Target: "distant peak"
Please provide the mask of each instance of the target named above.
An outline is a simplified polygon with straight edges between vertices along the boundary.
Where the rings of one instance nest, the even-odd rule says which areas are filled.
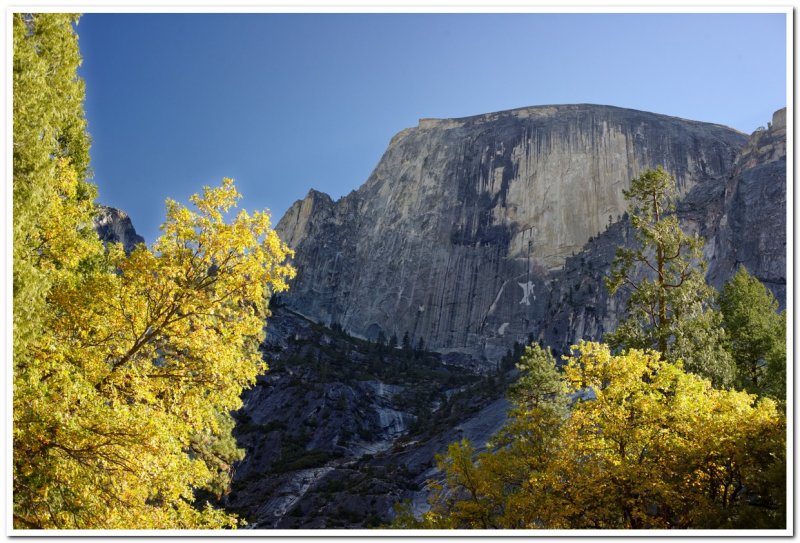
[[[333,202],[332,198],[327,193],[311,188],[308,192],[304,199],[305,200],[311,200],[315,201],[322,200],[328,202]]]
[[[119,209],[100,204],[96,204],[95,213],[93,220],[93,225],[95,230],[102,241],[108,243],[122,243],[126,253],[130,254],[137,244],[145,242],[144,238],[137,234],[130,218],[126,213]]]
[[[783,107],[773,113],[773,116],[771,124],[771,128],[775,129],[786,128],[786,122],[787,108]]]
[[[96,212],[96,216],[101,220],[112,220],[110,219],[120,220],[129,218],[129,216],[123,211],[117,208],[112,207],[101,204],[95,204]]]

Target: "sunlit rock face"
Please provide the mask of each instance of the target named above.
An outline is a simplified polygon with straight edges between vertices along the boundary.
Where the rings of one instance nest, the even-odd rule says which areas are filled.
[[[337,202],[315,190],[289,210],[278,226],[279,234],[297,250],[298,278],[267,321],[264,354],[272,367],[244,396],[234,435],[248,454],[235,468],[232,489],[223,504],[249,521],[252,528],[362,528],[388,524],[398,502],[409,502],[416,515],[426,510],[432,482],[445,478],[436,468],[436,455],[444,453],[449,444],[466,438],[480,450],[505,422],[508,403],[497,388],[487,388],[462,365],[485,371],[515,341],[539,340],[561,354],[580,339],[599,339],[616,326],[625,311],[625,295],[610,297],[604,283],[618,246],[635,244],[633,231],[614,190],[592,192],[578,182],[558,199],[549,199],[581,164],[604,164],[623,159],[608,150],[602,160],[574,146],[575,164],[544,180],[509,162],[503,167],[497,192],[475,181],[492,177],[504,154],[496,151],[511,146],[506,127],[533,123],[551,142],[586,123],[620,130],[620,123],[641,128],[630,156],[639,157],[629,173],[616,164],[603,171],[633,177],[659,141],[664,149],[647,167],[660,164],[675,172],[683,195],[675,210],[685,231],[704,236],[709,282],[719,288],[742,264],[769,286],[785,308],[786,262],[786,173],[785,110],[777,112],[769,126],[747,138],[726,128],[627,110],[582,106],[519,110],[458,121],[422,120],[420,127],[399,133],[366,185]],[[298,310],[318,321],[338,324],[365,337],[408,335],[443,352],[409,360],[403,349],[381,348],[324,327],[296,314]],[[549,202],[551,217],[560,213],[563,231],[543,220],[534,210],[541,201]],[[562,156],[525,159],[530,164],[572,163],[572,155],[562,150]],[[587,239],[577,242],[575,253],[558,253],[579,233],[579,225]],[[378,368],[403,368],[389,379],[368,373]],[[598,232],[592,229],[590,213],[607,215]],[[584,166],[587,182],[603,182]],[[519,141],[532,141],[529,127]],[[415,373],[423,364],[428,359],[427,372]],[[525,225],[533,232],[529,248]],[[506,142],[485,150],[490,141]]]
[[[295,249],[298,274],[286,299],[287,306],[319,322],[340,324],[351,333],[370,338],[409,335],[415,343],[421,338],[429,349],[460,352],[477,360],[496,361],[514,341],[545,336],[540,324],[548,320],[548,302],[564,271],[566,260],[620,219],[626,208],[623,191],[641,171],[661,165],[675,175],[681,195],[702,184],[724,183],[733,171],[738,151],[747,143],[747,136],[727,127],[608,106],[570,105],[526,108],[459,119],[422,119],[418,126],[398,133],[364,186],[335,202],[316,190],[290,208],[276,227],[281,237]]]

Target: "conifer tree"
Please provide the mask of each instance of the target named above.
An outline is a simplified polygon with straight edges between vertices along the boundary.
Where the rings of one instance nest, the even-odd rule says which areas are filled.
[[[725,345],[720,313],[714,310],[715,292],[704,280],[706,265],[702,253],[703,241],[700,237],[684,233],[675,214],[676,187],[674,178],[660,166],[655,170],[648,170],[632,181],[631,188],[623,193],[629,202],[629,215],[638,245],[632,249],[622,247],[618,248],[611,275],[605,282],[612,296],[623,287],[629,290],[628,315],[615,331],[606,336],[609,344],[617,348],[651,348],[663,353],[668,360],[682,359],[688,370],[710,378],[716,386],[730,386],[735,378],[735,367]]]
[[[405,355],[409,355],[412,350],[412,341],[409,335],[408,331],[406,331],[403,336],[401,346],[403,350]]]
[[[771,292],[756,278],[749,274],[745,267],[741,266],[731,280],[724,286],[720,299],[720,306],[723,317],[723,324],[728,334],[730,349],[737,366],[738,374],[737,384],[750,392],[762,395],[766,394],[778,399],[785,399],[786,363],[786,312],[778,312],[778,304]]]

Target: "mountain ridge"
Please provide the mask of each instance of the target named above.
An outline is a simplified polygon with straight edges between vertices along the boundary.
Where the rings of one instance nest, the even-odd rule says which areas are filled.
[[[490,121],[504,115],[526,116],[537,112],[550,113],[569,111],[576,111],[590,109],[606,109],[645,114],[654,114],[662,117],[669,118],[679,121],[703,125],[710,125],[735,131],[745,136],[749,134],[723,124],[696,120],[678,116],[651,112],[634,108],[628,108],[609,104],[589,103],[564,103],[560,104],[545,104],[519,107],[458,117],[434,117],[420,118],[417,127],[423,124],[435,126],[437,121],[453,121],[457,122],[482,121]]]

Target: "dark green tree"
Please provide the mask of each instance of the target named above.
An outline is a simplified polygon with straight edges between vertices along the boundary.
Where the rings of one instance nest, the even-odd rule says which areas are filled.
[[[519,410],[526,411],[546,405],[563,415],[564,404],[562,404],[564,387],[555,359],[549,350],[535,343],[526,347],[516,366],[520,373],[518,380],[509,389],[509,398]]]
[[[409,335],[408,331],[406,331],[402,339],[402,348],[405,354],[407,355],[411,354],[412,348],[412,342]]]
[[[717,386],[729,386],[734,382],[735,366],[725,346],[724,331],[721,326],[721,316],[713,309],[716,293],[704,280],[706,265],[702,253],[703,241],[699,236],[686,234],[681,228],[674,210],[677,193],[674,177],[660,167],[646,171],[631,182],[631,188],[623,193],[629,202],[628,212],[638,245],[632,249],[622,247],[618,248],[610,277],[606,279],[606,285],[612,295],[623,287],[629,289],[628,315],[615,332],[609,334],[606,339],[613,348],[652,348],[661,352],[670,361],[682,359],[687,370],[708,377]]]
[[[778,303],[770,291],[756,278],[749,274],[745,267],[741,266],[735,275],[723,288],[720,298],[720,306],[723,317],[723,324],[727,332],[730,349],[737,367],[737,385],[752,393],[771,396],[777,399],[785,399],[786,363],[786,313],[778,311]]]

